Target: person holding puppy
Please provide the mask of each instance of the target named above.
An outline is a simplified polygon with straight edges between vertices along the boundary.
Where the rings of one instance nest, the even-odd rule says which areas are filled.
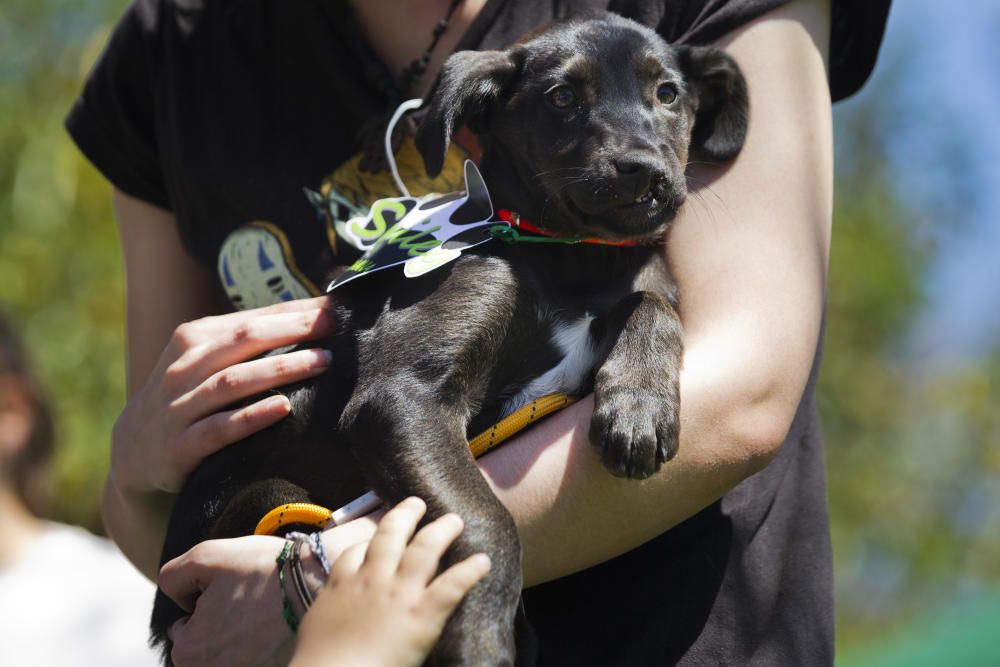
[[[481,460],[483,472],[516,521],[524,548],[525,605],[538,635],[542,664],[832,664],[832,578],[822,461],[814,396],[832,201],[830,102],[858,90],[874,63],[889,2],[859,4],[833,0],[687,2],[638,1],[610,7],[655,28],[670,42],[724,45],[749,81],[751,120],[743,153],[724,167],[691,165],[692,176],[712,193],[682,209],[666,249],[681,292],[685,347],[679,453],[659,474],[640,484],[609,478],[586,440],[592,403],[585,399]],[[312,349],[257,360],[260,352],[329,335],[337,323],[319,293],[324,268],[342,260],[336,225],[385,192],[385,176],[366,176],[356,149],[371,134],[365,124],[384,117],[403,98],[425,92],[445,55],[457,48],[500,48],[536,26],[587,3],[536,3],[520,0],[313,2],[282,5],[137,0],[122,19],[69,119],[71,135],[113,184],[128,283],[129,401],[115,428],[104,512],[110,530],[130,559],[154,578],[172,496],[203,457],[288,415],[288,402],[277,396],[232,410],[241,398],[325,371],[328,353]],[[234,593],[273,574],[277,539],[251,537],[201,544],[169,568],[180,582],[171,596],[198,601],[196,612],[174,632],[175,649],[196,665],[208,655],[225,664],[254,664],[288,652],[292,636],[281,621],[277,586],[253,586],[252,602]],[[332,560],[375,535],[377,518],[364,518],[327,532],[323,543]],[[326,206],[319,220],[301,189],[319,191]],[[460,136],[457,160],[477,152],[474,142]],[[414,153],[404,137],[398,155],[403,168]],[[453,190],[447,173],[426,189]],[[223,315],[222,292],[242,311]]]

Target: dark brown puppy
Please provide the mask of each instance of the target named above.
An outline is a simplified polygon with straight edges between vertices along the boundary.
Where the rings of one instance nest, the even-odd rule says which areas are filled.
[[[596,396],[590,436],[612,473],[639,479],[654,473],[677,450],[681,340],[675,293],[658,243],[687,195],[685,171],[689,153],[717,162],[735,157],[743,143],[747,113],[746,87],[734,62],[717,48],[671,48],[651,30],[615,15],[557,23],[505,51],[457,53],[445,63],[416,140],[431,174],[440,170],[452,131],[465,123],[480,134],[484,149],[482,169],[494,202],[556,233],[640,241],[640,246],[486,244],[449,265],[411,281],[391,271],[379,272],[336,290],[338,334],[326,343],[334,350],[334,365],[324,378],[284,388],[294,407],[291,418],[211,457],[192,475],[177,501],[162,558],[164,562],[207,538],[249,534],[263,514],[280,503],[306,501],[337,507],[371,487],[389,504],[415,494],[428,501],[427,521],[452,510],[465,517],[466,530],[446,556],[446,564],[484,550],[494,562],[490,575],[471,592],[450,621],[432,657],[437,664],[510,665],[515,659],[514,622],[521,586],[520,548],[514,521],[486,484],[468,451],[466,438],[537,396],[555,391]],[[156,640],[182,612],[160,593],[152,616]]]

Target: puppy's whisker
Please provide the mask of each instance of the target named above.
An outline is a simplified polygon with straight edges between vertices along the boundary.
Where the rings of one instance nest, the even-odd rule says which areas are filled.
[[[714,197],[716,198],[719,203],[725,206],[725,202],[712,188],[707,182],[690,175],[686,175],[687,180],[695,183],[700,188],[696,191],[689,191],[690,194],[703,195],[706,191]]]
[[[571,172],[582,173],[586,171],[586,167],[563,167],[561,168],[557,168],[540,172],[534,175],[536,179],[543,176],[560,172],[565,172],[569,171]]]
[[[718,163],[707,161],[689,161],[682,165],[682,169],[686,169],[689,165],[699,165],[718,166]]]
[[[690,194],[688,202],[690,203],[692,210],[695,214],[700,216],[701,211],[705,211],[705,216],[710,223],[714,224],[718,221],[718,217],[714,208],[709,203],[701,192],[694,192]]]
[[[706,192],[714,197],[718,204],[722,206],[726,213],[730,214],[727,204],[722,197],[717,194],[708,182],[690,174],[685,171],[685,177],[689,185],[689,194],[699,198],[701,202],[710,213],[713,211],[704,198]],[[685,166],[692,164],[698,164],[713,165],[714,163],[703,161],[693,161],[687,163]],[[698,186],[698,190],[691,190],[690,185],[693,183]]]
[[[544,226],[545,214],[549,204],[555,196],[561,195],[564,189],[576,184],[589,181],[589,176],[581,176],[579,177],[573,178],[558,188],[555,193],[546,197],[540,216],[539,223]]]

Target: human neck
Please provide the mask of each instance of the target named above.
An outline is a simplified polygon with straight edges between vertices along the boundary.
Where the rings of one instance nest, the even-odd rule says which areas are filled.
[[[0,571],[17,561],[24,552],[42,531],[43,522],[30,514],[17,497],[4,487],[0,487],[0,523],[3,527],[4,535],[0,542]]]
[[[434,27],[446,14],[450,5],[450,0],[352,0],[351,4],[365,39],[392,74],[398,78],[411,62],[422,55],[430,43]],[[488,0],[463,0],[448,23],[448,27],[435,49],[425,74],[407,94],[423,95],[430,86],[444,61],[453,51]]]

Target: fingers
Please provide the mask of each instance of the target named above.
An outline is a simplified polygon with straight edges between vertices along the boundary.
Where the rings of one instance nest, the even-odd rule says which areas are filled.
[[[190,646],[192,642],[190,635],[190,616],[185,616],[173,623],[167,630],[167,635],[173,645],[170,655],[172,664],[176,667],[184,667],[187,665],[198,664],[194,654],[190,652]]]
[[[272,349],[328,335],[334,333],[334,319],[332,311],[326,308],[316,308],[297,312],[260,315],[219,332],[213,338],[207,352],[207,357],[221,368]]]
[[[257,312],[264,313],[274,313],[297,312],[309,310],[316,308],[329,308],[331,304],[330,296],[315,297],[281,302],[276,304],[258,309]]]
[[[473,586],[489,572],[491,565],[489,557],[485,554],[476,554],[454,565],[433,580],[427,589],[427,593],[424,599],[426,612],[439,615],[445,620]]]
[[[178,637],[182,636],[187,625],[190,620],[190,616],[183,616],[168,627],[167,632],[167,636],[170,641],[174,643],[178,643]]]
[[[282,395],[268,397],[248,406],[232,410],[219,412],[197,422],[188,428],[179,442],[177,446],[193,460],[192,467],[209,455],[232,443],[247,437],[275,423],[290,413],[291,407],[288,398]]]
[[[426,504],[420,499],[413,496],[402,501],[386,514],[379,524],[377,530],[368,547],[364,565],[374,576],[390,576],[397,571],[402,555],[420,520],[426,511]]]
[[[174,362],[181,358],[183,354],[190,350],[232,334],[234,330],[244,327],[257,318],[278,315],[293,315],[297,313],[313,313],[318,314],[322,311],[329,311],[331,302],[326,296],[310,299],[295,300],[261,308],[206,317],[181,324],[175,330],[161,358],[161,371]]]
[[[357,573],[364,562],[369,542],[361,542],[350,547],[343,552],[334,562],[331,568],[330,576],[327,581],[327,586],[335,586],[347,578]]]
[[[168,562],[161,568],[157,581],[159,588],[182,609],[189,614],[193,612],[196,599],[207,586],[210,579],[210,569],[201,566],[199,549],[197,546],[184,554]]]
[[[423,527],[417,534],[406,549],[399,566],[401,576],[411,577],[424,586],[437,572],[440,560],[449,547],[462,532],[464,525],[460,517],[454,514],[448,514]]]
[[[303,380],[325,372],[329,367],[332,355],[328,349],[308,349],[270,356],[234,365],[217,372],[178,400],[176,404],[187,420],[191,423],[239,400],[272,388]]]
[[[382,596],[397,601],[409,599],[435,624],[442,627],[454,609],[471,589],[490,570],[490,559],[484,554],[477,554],[449,568],[434,579],[442,557],[463,530],[463,522],[456,514],[448,514],[432,522],[414,534],[415,529],[426,510],[426,505],[419,498],[408,498],[384,515],[370,541],[349,546],[334,562],[326,585],[335,596],[338,590],[354,590],[350,587],[339,589],[353,579],[364,583],[366,595],[376,595],[379,590]]]
[[[332,334],[335,328],[333,313],[329,308],[314,308],[292,312],[264,313],[260,311],[250,311],[225,315],[181,325],[176,331],[171,344],[179,347],[176,362],[169,368],[177,372],[193,372],[204,377],[221,369],[273,349]]]
[[[287,301],[260,308],[240,311],[201,318],[190,323],[193,330],[201,330],[207,336],[216,337],[230,331],[235,327],[262,316],[307,312],[317,310],[330,309],[332,302],[328,296],[321,296],[312,298]]]

